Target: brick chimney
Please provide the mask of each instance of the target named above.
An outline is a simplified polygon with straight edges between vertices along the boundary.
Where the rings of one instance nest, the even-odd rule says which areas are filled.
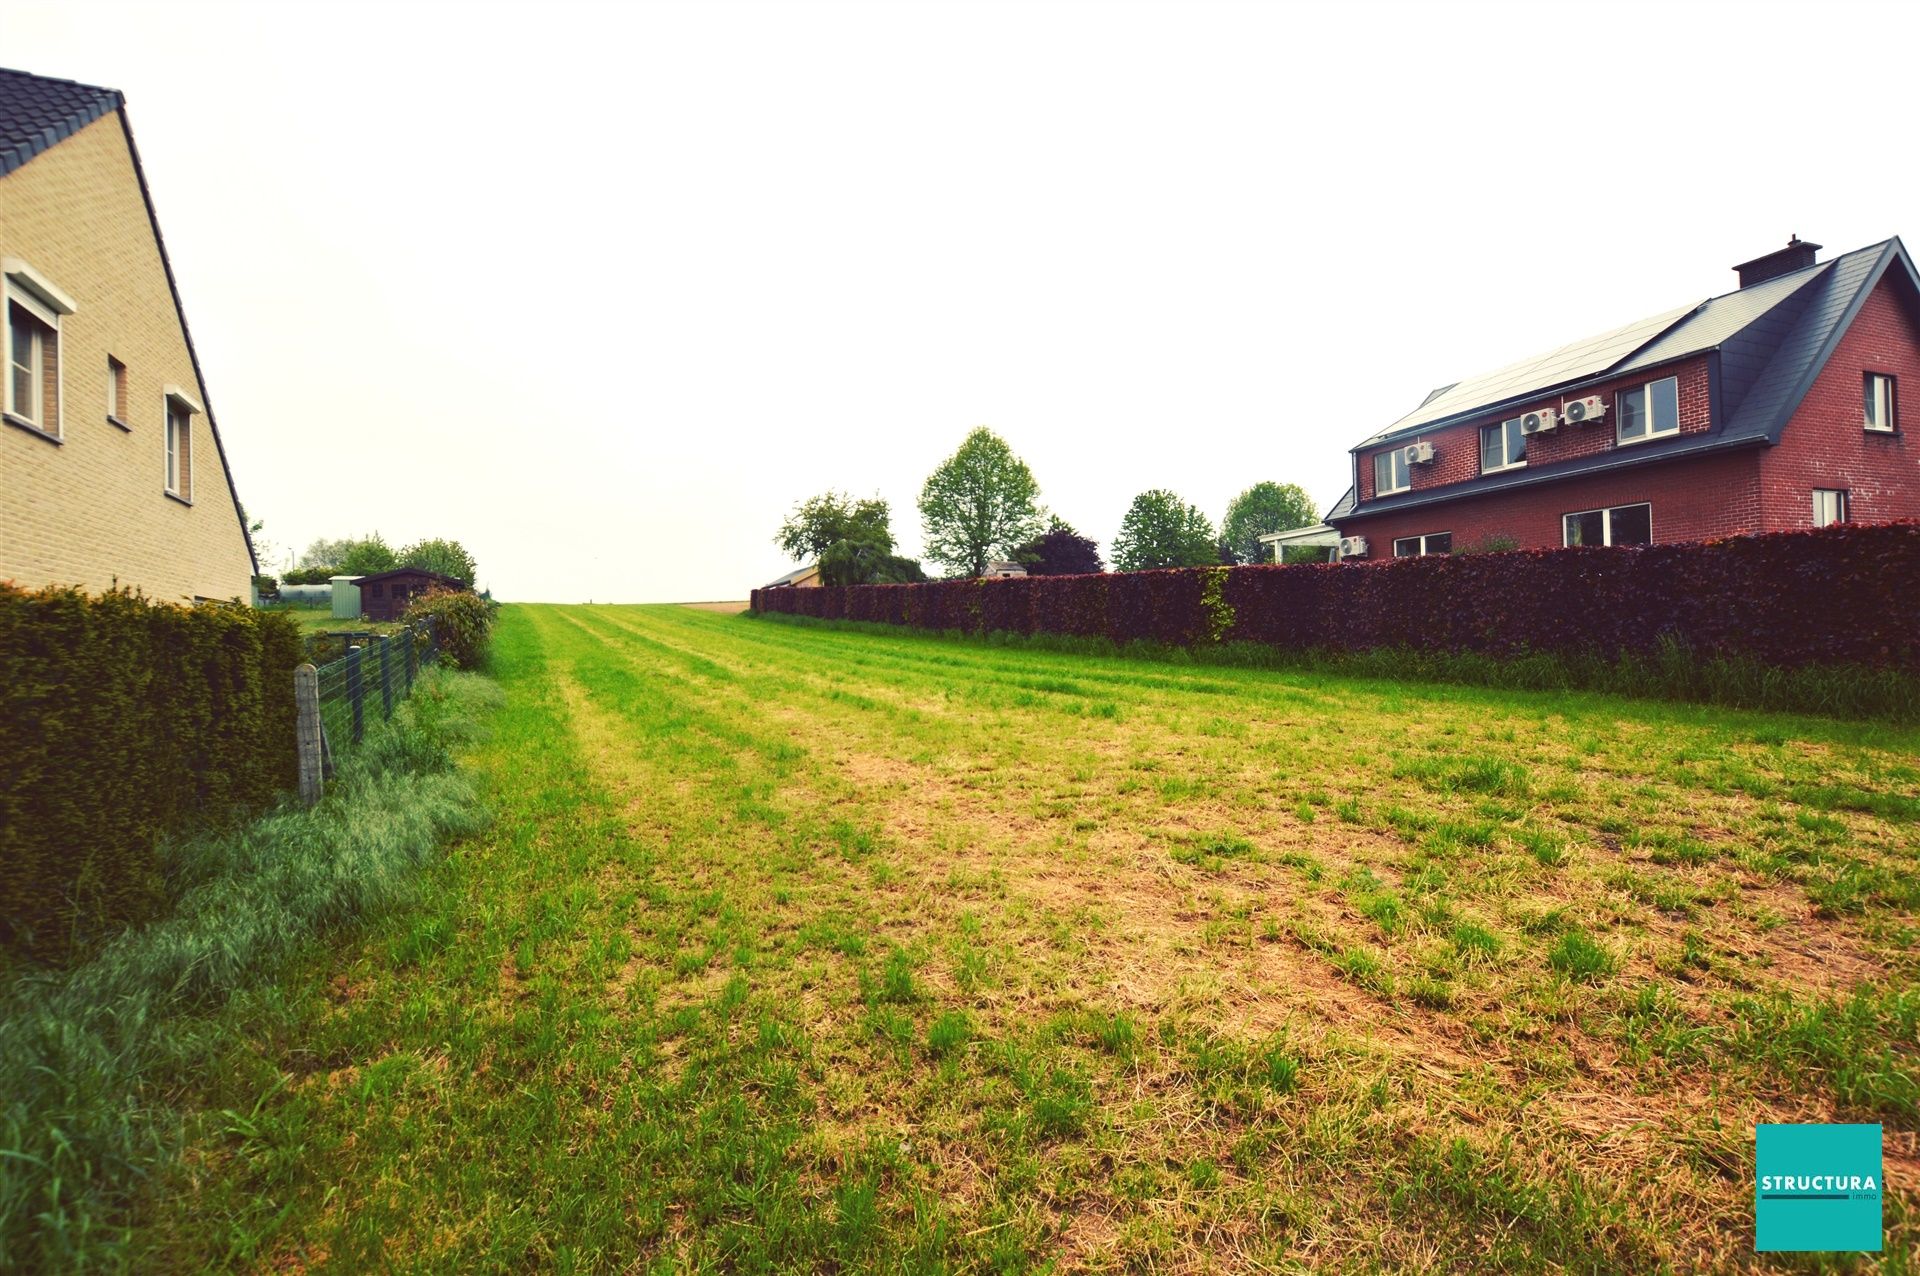
[[[1823,245],[1800,240],[1795,234],[1790,239],[1786,247],[1735,266],[1742,289],[1764,281],[1814,265],[1817,252]]]

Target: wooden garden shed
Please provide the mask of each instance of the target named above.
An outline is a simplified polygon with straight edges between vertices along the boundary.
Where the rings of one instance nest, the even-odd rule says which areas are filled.
[[[412,599],[435,589],[466,591],[470,588],[465,582],[439,573],[412,567],[403,567],[361,577],[355,582],[360,588],[362,614],[371,621],[396,621],[401,619]]]

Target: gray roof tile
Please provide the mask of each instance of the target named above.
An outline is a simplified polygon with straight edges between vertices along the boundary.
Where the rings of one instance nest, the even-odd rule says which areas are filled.
[[[1548,393],[1569,379],[1567,369],[1580,367],[1579,379],[1649,368],[1694,354],[1720,350],[1722,407],[1713,430],[1626,452],[1613,450],[1557,465],[1483,476],[1437,489],[1399,494],[1366,502],[1363,513],[1371,514],[1722,448],[1775,443],[1868,294],[1889,270],[1905,281],[1908,300],[1920,310],[1920,273],[1897,237],[1678,311],[1668,312],[1431,395],[1422,407],[1354,450]],[[1331,520],[1354,514],[1357,504],[1351,491],[1326,516]]]
[[[122,94],[115,90],[0,68],[0,176],[6,175],[75,132],[125,104]]]

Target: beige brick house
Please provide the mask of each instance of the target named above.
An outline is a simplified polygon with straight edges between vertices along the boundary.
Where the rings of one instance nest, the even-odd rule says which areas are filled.
[[[0,69],[0,345],[8,360],[0,401],[0,576],[25,586],[78,585],[96,593],[118,582],[161,600],[248,598],[254,558],[119,91]]]

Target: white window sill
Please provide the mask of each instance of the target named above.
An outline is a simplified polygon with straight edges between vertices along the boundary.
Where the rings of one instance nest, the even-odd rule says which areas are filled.
[[[1404,493],[1412,490],[1411,485],[1396,489],[1391,489],[1377,490],[1370,499],[1379,499],[1390,496]]]
[[[1863,432],[1869,434],[1875,434],[1891,436],[1896,434],[1897,430],[1892,426],[1885,427],[1869,425],[1863,425]]]
[[[1482,476],[1500,473],[1526,468],[1528,463],[1523,460],[1512,464],[1482,469],[1481,474]]]
[[[193,506],[193,501],[189,498],[184,496],[170,489],[163,489],[163,494],[168,498],[189,507]]]
[[[1621,438],[1616,434],[1616,446],[1623,447],[1634,446],[1680,436],[1681,431],[1677,428],[1655,433],[1651,433],[1630,439]]]
[[[63,439],[57,434],[50,432],[31,420],[11,412],[0,413],[0,419],[47,442],[57,445],[63,444]]]
[[[108,414],[106,418],[108,423],[124,431],[131,433],[133,428],[126,422],[113,414]]]

